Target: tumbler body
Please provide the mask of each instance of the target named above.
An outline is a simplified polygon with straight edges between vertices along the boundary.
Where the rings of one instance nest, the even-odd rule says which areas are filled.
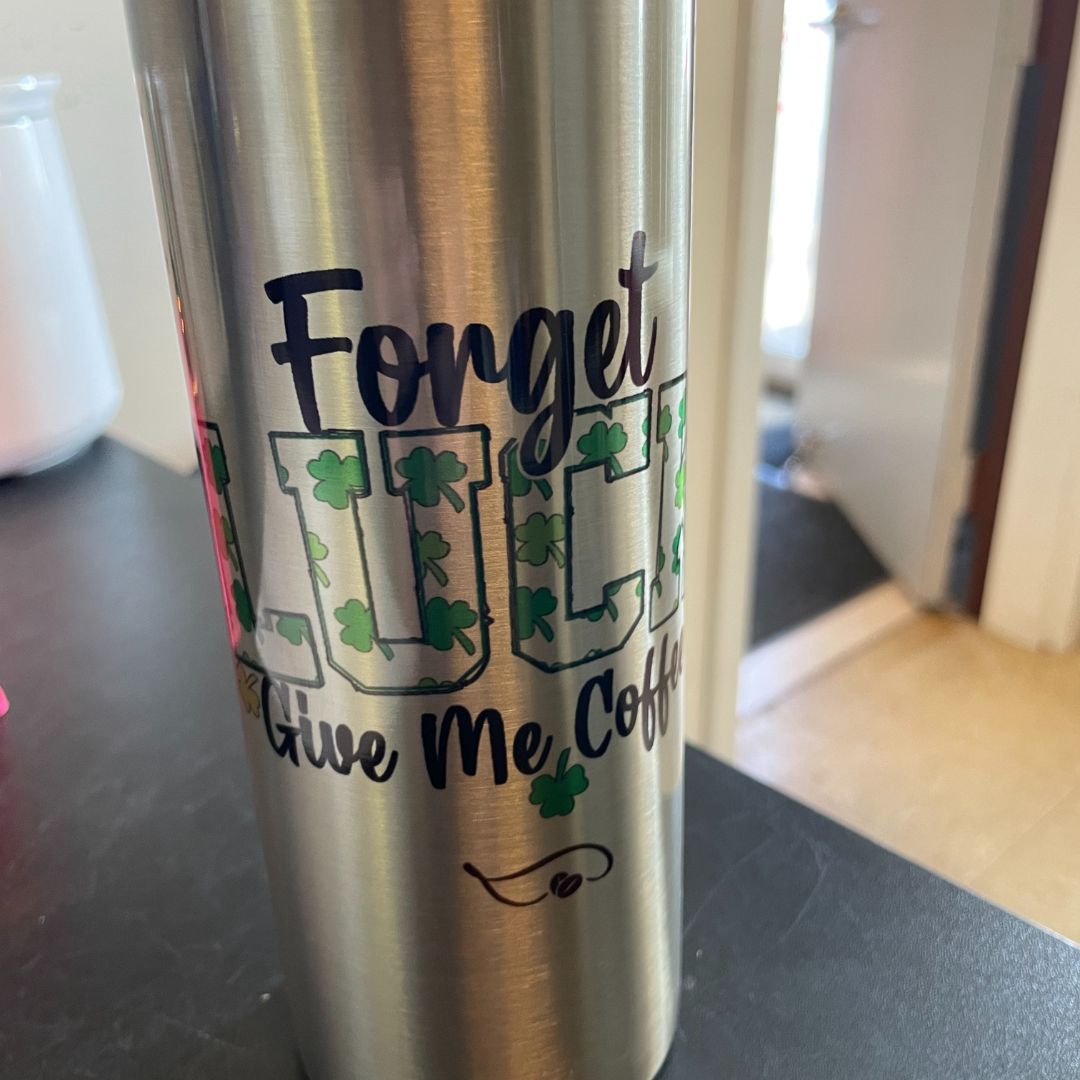
[[[692,8],[679,0],[129,0],[129,21],[243,711],[243,725],[291,1007],[304,1061],[313,1080],[652,1080],[674,1035],[680,976],[683,761],[683,603],[687,269]]]

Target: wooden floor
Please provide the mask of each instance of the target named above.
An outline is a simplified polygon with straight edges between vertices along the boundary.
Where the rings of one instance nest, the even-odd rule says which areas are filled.
[[[911,612],[882,619],[883,601],[876,598],[877,624],[869,644],[837,650],[822,670],[814,671],[782,644],[773,645],[773,657],[749,665],[755,686],[742,694],[743,710],[737,732],[736,764],[745,771],[998,904],[1075,941],[1080,941],[1080,654],[1052,656],[1029,653],[1000,642],[965,621]],[[769,662],[780,693],[761,693],[770,681]],[[792,664],[800,665],[798,678],[791,678]]]

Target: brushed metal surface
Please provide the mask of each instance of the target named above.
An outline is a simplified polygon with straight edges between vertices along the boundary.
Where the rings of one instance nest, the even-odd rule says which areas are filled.
[[[674,1032],[679,980],[682,814],[681,576],[670,529],[681,511],[682,425],[676,410],[685,393],[691,6],[688,0],[397,0],[129,0],[133,46],[240,679],[244,725],[289,992],[306,1066],[314,1080],[484,1080],[507,1077],[650,1080],[660,1067]],[[429,362],[446,323],[455,349],[467,324],[489,326],[496,365],[506,364],[522,313],[548,308],[555,338],[541,336],[531,363],[501,379],[464,372],[458,418],[436,407],[431,366],[418,376],[415,404],[404,400],[401,357],[383,341],[384,372],[362,393],[365,327],[400,327]],[[277,361],[273,347],[296,336],[267,283],[330,269],[359,271],[364,282],[307,296],[310,337],[349,339],[312,360],[316,424],[294,382],[300,364]],[[450,599],[411,536],[436,531],[455,554],[472,549],[482,570],[457,631],[432,647],[431,597]],[[409,502],[401,496],[407,451],[452,449],[468,470]],[[509,483],[540,410],[556,408],[536,453],[567,443],[564,459],[519,497]],[[386,745],[347,772],[316,766],[289,729],[310,716],[312,749],[344,752],[374,732]],[[609,298],[620,308],[618,352],[588,375],[584,358],[596,305]],[[481,730],[476,775],[464,775],[455,719],[500,716],[511,762],[501,778],[493,722]],[[655,319],[655,361],[647,378],[597,397],[637,330],[644,365]],[[553,747],[536,774],[515,766],[512,744],[530,722]],[[593,424],[620,425],[619,459],[588,468]],[[557,610],[526,625],[519,610],[521,586],[559,598]],[[547,802],[531,800],[542,775],[559,785],[579,765],[589,778]],[[446,787],[434,783],[429,753],[447,726]],[[562,523],[529,543],[528,520],[557,509]],[[371,414],[372,386],[399,411],[383,424]],[[624,694],[623,735],[614,726],[615,699],[633,684],[642,703]],[[544,378],[543,351],[554,338],[555,366]],[[561,429],[557,411],[568,398],[575,414]],[[343,465],[348,454],[368,466],[364,477]],[[658,726],[661,695],[669,700],[665,733]],[[634,313],[634,259],[642,311]]]

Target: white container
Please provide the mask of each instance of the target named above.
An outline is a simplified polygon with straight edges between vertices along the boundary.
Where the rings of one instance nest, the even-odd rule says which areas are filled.
[[[77,453],[103,431],[119,407],[121,388],[83,228],[52,105],[59,79],[27,76],[15,81],[0,81],[0,476],[32,472],[58,463]]]

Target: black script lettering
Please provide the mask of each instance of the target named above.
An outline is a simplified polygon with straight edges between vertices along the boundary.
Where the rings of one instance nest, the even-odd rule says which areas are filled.
[[[672,692],[678,687],[683,667],[682,642],[681,636],[673,645],[672,649],[670,675],[670,685]]]
[[[627,370],[628,358],[625,352],[615,377],[610,383],[604,374],[616,352],[620,334],[621,314],[618,302],[609,299],[600,302],[593,311],[587,326],[584,349],[584,368],[590,389],[600,400],[607,400],[617,393],[624,379]]]
[[[358,388],[365,407],[375,421],[386,426],[396,426],[407,421],[413,410],[418,396],[419,381],[427,368],[419,362],[415,344],[409,334],[401,328],[389,324],[364,328],[361,334],[357,354],[356,372]],[[387,407],[380,383],[380,376],[384,376],[397,385],[392,408]],[[395,359],[392,363],[384,356],[383,347],[384,340],[391,345]]]
[[[595,689],[600,689],[602,703],[606,713],[610,714],[613,706],[613,691],[614,669],[608,668],[600,675],[591,677],[583,686],[578,698],[575,720],[575,740],[580,753],[586,758],[598,758],[605,753],[611,740],[611,731],[607,729],[598,746],[592,743],[589,728],[589,711],[592,694]]]
[[[625,737],[631,734],[636,724],[639,702],[639,693],[635,684],[629,684],[621,689],[616,700],[615,723],[616,730],[621,737]]]
[[[671,669],[667,667],[668,645],[668,638],[666,634],[662,639],[659,663],[657,667],[655,685],[653,681],[653,668],[656,650],[652,646],[647,654],[641,696],[641,718],[643,742],[647,750],[652,748],[658,728],[661,736],[667,733],[669,722],[669,691],[671,679]]]
[[[368,730],[360,734],[358,749],[351,728],[345,724],[332,725],[324,720],[319,722],[316,730],[307,714],[307,695],[301,691],[296,692],[297,721],[293,723],[288,685],[278,685],[264,675],[261,688],[261,697],[264,725],[268,741],[276,754],[291,761],[294,766],[299,766],[298,742],[302,745],[306,759],[315,768],[322,769],[327,765],[338,774],[349,775],[357,763],[367,778],[379,783],[388,781],[396,769],[399,756],[396,750],[389,752],[385,737],[380,733]],[[271,719],[272,701],[276,712],[284,718],[284,723]]]
[[[468,709],[458,704],[446,709],[441,721],[435,713],[423,713],[421,720],[421,736],[427,770],[433,787],[440,790],[445,789],[447,779],[448,747],[451,730],[456,724],[458,730],[462,769],[466,776],[477,776],[481,738],[486,728],[491,749],[493,781],[497,785],[506,784],[508,777],[508,767],[504,721],[496,709],[487,708],[481,711],[474,721]]]
[[[530,721],[522,725],[515,734],[513,742],[513,759],[516,770],[524,775],[532,775],[538,772],[544,767],[552,748],[553,740],[551,736],[543,737],[543,731],[539,724]],[[541,753],[537,759],[536,756],[538,749]]]
[[[279,757],[288,758],[294,766],[299,766],[297,739],[300,733],[299,728],[292,724],[289,710],[287,686],[283,696],[280,688],[268,677],[263,676],[260,695],[265,732],[270,746]],[[276,710],[281,716],[284,722],[276,722],[271,719],[271,693],[277,706]],[[275,730],[283,737],[279,740],[275,735]]]
[[[275,304],[283,304],[285,340],[271,345],[272,354],[277,364],[290,365],[294,390],[306,429],[311,433],[322,432],[320,413],[316,398],[311,359],[321,355],[352,351],[352,341],[346,337],[310,338],[307,296],[322,292],[338,290],[360,291],[364,287],[361,272],[355,269],[331,269],[287,275],[267,282],[264,287],[267,297]]]
[[[521,439],[517,462],[526,476],[539,477],[550,473],[563,459],[569,447],[575,403],[575,314],[536,306],[523,312],[512,326],[505,361],[500,367],[490,326],[469,322],[454,348],[454,326],[444,322],[431,323],[426,330],[426,358],[420,357],[414,336],[393,324],[362,328],[354,357],[356,384],[363,404],[374,421],[393,428],[407,422],[416,407],[422,380],[429,377],[432,403],[439,425],[450,428],[459,424],[464,387],[470,364],[478,381],[493,385],[507,380],[510,406],[533,419]],[[647,386],[654,364],[659,320],[653,317],[647,357],[643,362],[643,289],[657,272],[658,263],[646,264],[646,234],[640,230],[633,235],[628,265],[618,269],[618,282],[627,293],[627,336],[618,364],[616,360],[623,318],[618,301],[602,299],[590,314],[585,335],[582,366],[591,392],[603,402],[618,394],[628,374],[636,387]],[[285,340],[271,346],[276,363],[290,366],[294,390],[307,431],[318,434],[323,431],[311,361],[318,356],[352,350],[350,337],[311,338],[307,297],[327,290],[360,291],[365,287],[359,269],[332,269],[288,275],[268,281],[264,287],[269,300],[283,305]]]
[[[634,234],[629,268],[619,269],[619,284],[628,290],[628,338],[624,349],[623,370],[628,366],[631,379],[636,386],[644,386],[649,379],[654,363],[657,334],[657,318],[653,319],[648,358],[643,370],[641,364],[642,294],[644,285],[657,271],[657,264],[644,265],[646,234],[641,230]]]
[[[487,325],[474,323],[467,325],[462,333],[455,353],[453,343],[454,327],[445,323],[436,323],[429,326],[427,332],[428,370],[435,413],[440,424],[446,427],[456,426],[459,421],[464,382],[470,359],[476,376],[485,383],[498,383],[507,377],[507,365],[497,366],[492,330]]]
[[[583,685],[578,697],[575,721],[575,739],[579,752],[586,758],[600,757],[608,750],[613,733],[622,738],[629,737],[637,727],[646,751],[652,750],[658,737],[666,735],[670,719],[670,693],[677,684],[682,658],[681,637],[671,647],[669,667],[669,640],[666,634],[660,643],[659,664],[656,659],[656,647],[651,647],[646,655],[641,684],[628,683],[614,694],[614,668],[608,668],[602,674],[589,678]],[[595,732],[590,729],[590,713],[596,691],[599,691],[600,703],[609,722],[599,743],[593,743]],[[614,712],[614,732],[610,720]]]
[[[359,749],[356,757],[365,776],[377,783],[384,783],[390,779],[397,765],[399,755],[396,750],[391,751],[387,759],[387,741],[381,733],[369,730],[362,734],[359,743]],[[379,766],[386,760],[386,768],[380,773]]]
[[[515,410],[524,415],[536,414],[521,443],[519,459],[525,474],[536,476],[548,473],[564,456],[571,436],[574,398],[573,337],[574,317],[571,311],[554,312],[543,308],[533,308],[519,316],[511,334],[508,352],[510,402]],[[536,350],[536,339],[541,327],[546,329],[548,341],[536,378],[532,378],[533,357]],[[541,458],[537,456],[538,445],[545,429],[550,426],[546,449]],[[541,404],[549,394],[549,383],[552,400],[541,409]]]

